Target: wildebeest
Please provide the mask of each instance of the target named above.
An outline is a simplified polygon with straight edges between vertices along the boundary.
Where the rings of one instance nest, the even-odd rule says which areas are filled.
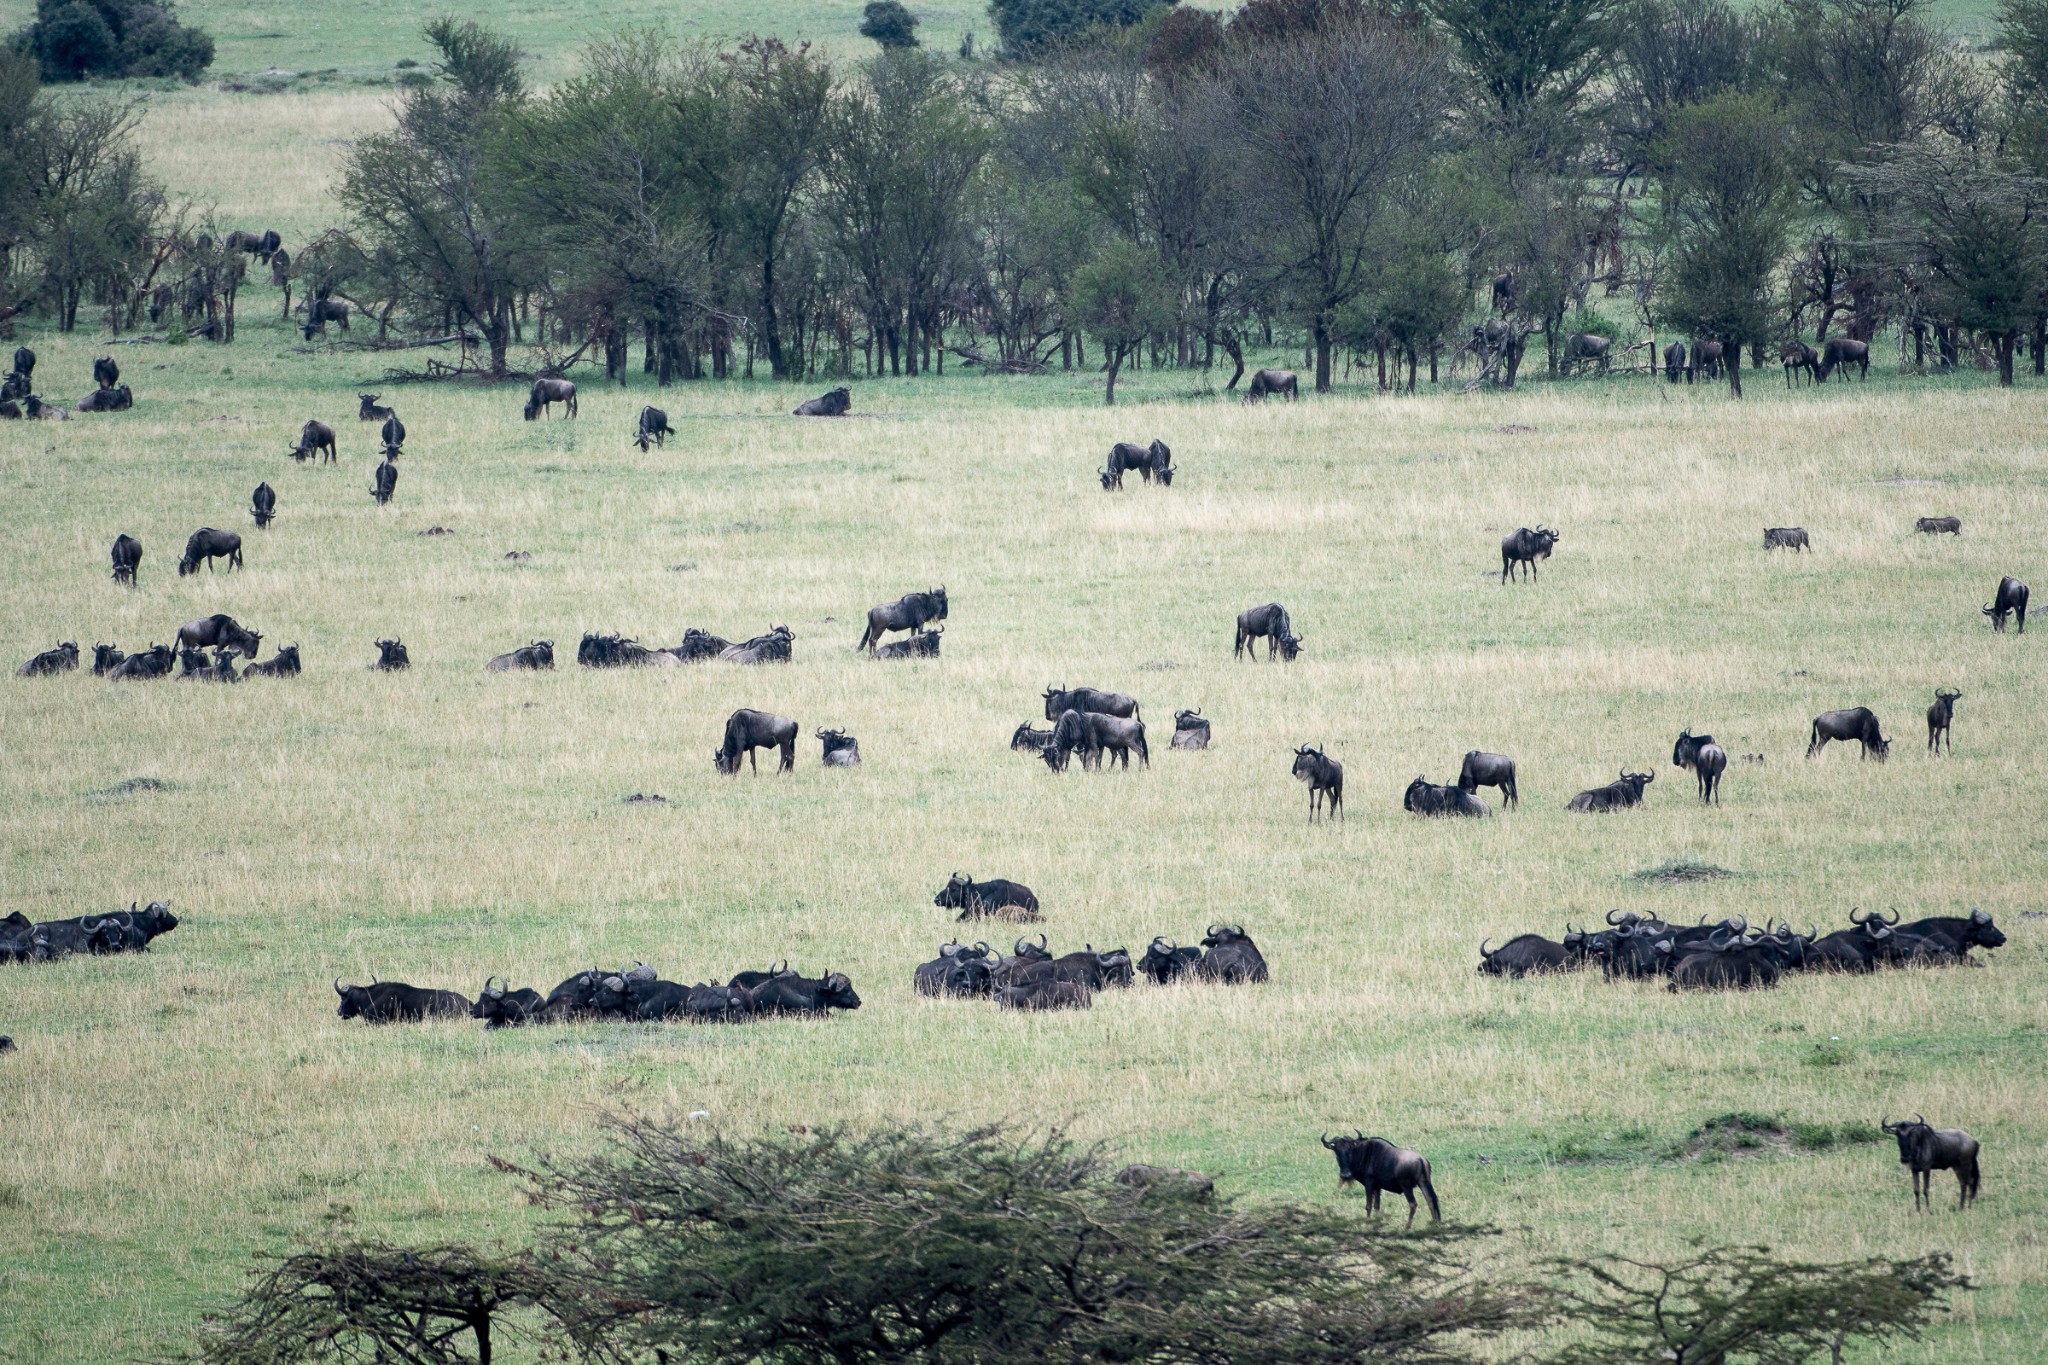
[[[1654,772],[1630,773],[1622,769],[1617,781],[1578,793],[1567,804],[1567,811],[1601,813],[1641,805],[1645,786],[1654,781]]]
[[[98,389],[82,397],[76,406],[79,412],[113,412],[130,410],[133,406],[132,392],[128,384]]]
[[[860,765],[860,753],[857,739],[846,734],[843,729],[818,729],[813,735],[821,741],[823,766],[851,767]]]
[[[1290,401],[1298,398],[1298,379],[1295,372],[1263,368],[1253,373],[1244,401],[1248,403],[1261,401],[1270,395],[1279,394],[1285,395]]]
[[[1339,1190],[1347,1183],[1358,1183],[1365,1189],[1368,1214],[1378,1212],[1382,1191],[1405,1196],[1409,1206],[1408,1227],[1412,1228],[1417,1206],[1415,1191],[1419,1188],[1428,1202],[1433,1221],[1441,1221],[1438,1197],[1432,1186],[1430,1164],[1419,1152],[1398,1146],[1381,1137],[1368,1137],[1355,1128],[1355,1138],[1331,1140],[1325,1133],[1320,1140],[1335,1156],[1340,1177]]]
[[[911,635],[903,640],[895,641],[879,646],[874,652],[873,657],[881,659],[898,659],[938,657],[940,653],[940,642],[944,627],[940,626]]]
[[[104,390],[113,388],[119,383],[119,366],[111,356],[95,358],[93,365],[93,375],[97,388]]]
[[[1516,297],[1516,276],[1512,269],[1502,271],[1491,280],[1491,306],[1501,312],[1504,317],[1513,311]]]
[[[1915,525],[1916,532],[1930,534],[1946,533],[1959,536],[1961,528],[1960,518],[1952,516],[1919,517]]]
[[[95,676],[106,676],[127,657],[115,644],[97,643],[94,646],[94,662],[92,671]]]
[[[1860,368],[1862,378],[1867,381],[1869,365],[1869,347],[1866,342],[1837,337],[1828,339],[1824,345],[1822,355],[1814,376],[1820,382],[1824,382],[1836,367],[1842,365],[1854,365]]]
[[[1512,759],[1504,755],[1474,750],[1465,754],[1457,783],[1458,788],[1467,793],[1475,793],[1480,786],[1494,786],[1501,791],[1504,805],[1519,805],[1515,766]]]
[[[223,244],[229,250],[247,252],[257,257],[260,262],[269,264],[280,250],[281,238],[275,229],[260,232],[237,230],[228,233]]]
[[[1404,791],[1403,808],[1412,813],[1428,816],[1484,817],[1490,815],[1490,809],[1474,795],[1458,786],[1430,784],[1425,777],[1419,775]]]
[[[1611,339],[1597,334],[1582,332],[1573,332],[1566,337],[1565,357],[1568,362],[1591,361],[1596,362],[1599,372],[1604,375],[1609,371]]]
[[[201,527],[188,538],[178,569],[180,577],[197,572],[202,560],[210,573],[214,570],[212,560],[219,558],[227,559],[230,572],[243,564],[241,537],[237,533],[222,531],[208,527]]]
[[[1305,746],[1296,747],[1291,771],[1294,777],[1308,785],[1311,800],[1309,822],[1314,823],[1323,800],[1327,797],[1330,816],[1341,818],[1343,814],[1343,771],[1341,763],[1328,757],[1321,748]]]
[[[1888,756],[1891,741],[1882,738],[1879,720],[1868,707],[1856,707],[1830,711],[1817,716],[1812,723],[1807,757],[1811,758],[1821,752],[1831,740],[1857,740],[1861,746],[1861,757],[1884,761]]]
[[[12,373],[19,376],[24,381],[31,379],[36,365],[36,353],[27,346],[21,346],[14,352]]]
[[[405,646],[400,639],[379,639],[373,643],[379,652],[379,660],[371,667],[383,671],[395,671],[409,668],[409,655]]]
[[[1793,340],[1781,347],[1780,354],[1789,390],[1795,386],[1795,375],[1801,372],[1817,380],[1819,358],[1818,353],[1801,341]]]
[[[1940,754],[1943,737],[1947,737],[1948,750],[1952,757],[1953,750],[1951,729],[1954,703],[1963,695],[1960,691],[1937,688],[1934,701],[1927,711],[1928,738],[1927,745],[1930,752]]]
[[[1517,566],[1526,567],[1528,576],[1533,580],[1537,576],[1536,559],[1550,557],[1555,543],[1561,539],[1561,532],[1540,525],[1536,528],[1521,527],[1502,539],[1500,547],[1503,562],[1502,583],[1506,583]]]
[[[632,639],[621,635],[586,632],[580,640],[577,652],[577,664],[591,668],[662,666],[679,666],[680,662],[671,651],[649,648]]]
[[[866,627],[856,647],[873,653],[885,633],[893,631],[918,631],[931,621],[945,621],[948,615],[947,589],[942,585],[924,591],[907,594],[893,602],[871,607],[867,613]]]
[[[1187,750],[1206,750],[1210,741],[1210,722],[1201,716],[1199,708],[1191,710],[1181,709],[1175,713],[1175,729],[1169,748]]]
[[[1979,1164],[1980,1144],[1965,1131],[1957,1129],[1934,1129],[1917,1113],[1914,1119],[1894,1125],[1881,1117],[1880,1130],[1897,1139],[1900,1164],[1909,1166],[1912,1174],[1916,1212],[1924,1205],[1931,1209],[1931,1175],[1936,1170],[1954,1169],[1959,1183],[1959,1211],[1978,1197],[1981,1183]]]
[[[1687,349],[1682,341],[1674,340],[1663,347],[1663,356],[1666,380],[1672,384],[1678,384],[1683,379],[1690,381],[1690,373],[1687,364]]]
[[[787,626],[775,626],[767,633],[737,644],[727,646],[716,657],[722,661],[747,665],[770,663],[786,663],[791,660],[794,635]]]
[[[367,1023],[416,1022],[432,1017],[466,1017],[472,1012],[472,1002],[453,991],[414,987],[403,983],[374,981],[370,986],[353,985],[343,986],[337,976],[333,985],[341,1001],[337,1014],[342,1019],[361,1018]]]
[[[395,411],[391,406],[380,405],[377,401],[381,394],[359,393],[359,421],[380,421],[395,416]]]
[[[2004,632],[2008,613],[2015,616],[2017,633],[2024,633],[2029,591],[2027,584],[2008,574],[2002,577],[1993,601],[1982,606],[1982,614],[1991,618],[1995,632]]]
[[[1143,722],[1136,720],[1102,713],[1071,710],[1062,713],[1054,729],[1052,741],[1045,751],[1048,763],[1055,771],[1063,771],[1074,752],[1080,750],[1084,769],[1101,769],[1105,749],[1127,769],[1131,752],[1135,749],[1145,766],[1149,767],[1149,752]]]
[[[380,428],[380,440],[387,460],[401,453],[406,437],[406,429],[402,421],[396,414],[392,413],[386,416]]]
[[[831,1009],[850,1010],[860,1009],[862,1003],[849,978],[843,973],[829,972],[819,979],[802,978],[793,974],[777,976],[749,990],[747,994],[750,1012],[758,1015],[801,1014],[822,1014]]]
[[[1573,965],[1566,945],[1533,933],[1525,933],[1510,940],[1499,948],[1489,950],[1490,939],[1483,939],[1479,949],[1482,961],[1477,970],[1483,974],[1499,975],[1518,979],[1530,974],[1565,971]]]
[[[17,675],[24,677],[49,676],[74,670],[78,667],[79,647],[75,642],[63,642],[54,648],[38,653],[18,668]]]
[[[728,641],[693,626],[685,629],[682,643],[670,650],[681,662],[698,662],[717,658],[733,645]]]
[[[115,582],[136,586],[137,572],[142,554],[140,542],[132,536],[123,533],[116,536],[111,552],[112,577]]]
[[[793,410],[793,415],[821,417],[835,417],[845,415],[851,410],[850,388],[841,386],[818,397],[805,401]]]
[[[110,679],[131,680],[146,680],[168,676],[177,658],[169,645],[153,644],[149,650],[128,656],[113,667],[107,675]]]
[[[275,492],[267,482],[260,482],[252,492],[251,511],[252,518],[259,529],[266,529],[275,516]]]
[[[957,920],[965,920],[990,916],[1018,922],[1040,919],[1038,898],[1026,885],[999,878],[976,882],[967,875],[956,872],[934,898],[935,907],[958,910]]]
[[[1721,340],[1694,340],[1692,347],[1692,373],[1702,378],[1713,379],[1720,376],[1725,348]]]
[[[1156,478],[1164,485],[1170,485],[1175,471],[1171,465],[1171,450],[1162,441],[1155,439],[1146,447],[1120,442],[1112,446],[1107,466],[1099,471],[1104,489],[1121,489],[1123,472],[1137,470],[1145,482],[1150,484]]]
[[[486,671],[530,670],[553,669],[553,641],[536,641],[493,658],[485,665]]]
[[[215,613],[186,623],[179,628],[175,639],[179,648],[228,646],[239,650],[251,658],[255,657],[262,637],[260,632],[247,630],[225,613]]]
[[[1043,693],[1045,719],[1056,722],[1068,710],[1125,718],[1142,719],[1139,703],[1130,695],[1086,687],[1072,688],[1056,685],[1047,687]]]
[[[668,423],[667,414],[661,409],[651,406],[644,406],[638,418],[635,443],[644,452],[651,444],[665,448],[665,436],[675,433]]]
[[[578,410],[576,386],[572,381],[556,378],[542,378],[534,381],[523,411],[524,419],[530,421],[550,413],[552,405],[559,402],[565,406],[565,417],[576,417]]]
[[[23,412],[19,404],[10,397],[0,397],[0,420],[20,420],[23,416]]]
[[[1034,729],[1028,721],[1019,725],[1013,733],[1010,747],[1013,751],[1040,754],[1045,753],[1054,742],[1056,731],[1052,729]]]
[[[376,467],[373,483],[370,488],[373,498],[380,505],[388,504],[393,496],[398,475],[397,467],[388,457]]]
[[[1233,654],[1234,659],[1248,653],[1255,660],[1255,643],[1258,638],[1267,638],[1269,643],[1268,661],[1282,654],[1290,662],[1296,655],[1301,640],[1291,632],[1291,621],[1287,609],[1275,601],[1241,612],[1236,619],[1236,631]]]
[[[36,395],[30,394],[24,398],[25,413],[29,419],[63,421],[69,420],[70,413],[60,405],[46,403]]]
[[[181,671],[178,676],[179,680],[212,681],[215,676],[213,661],[208,660],[203,650],[190,646],[179,649]]]
[[[778,748],[780,753],[779,771],[792,771],[794,766],[794,750],[799,728],[795,720],[756,710],[742,708],[732,713],[726,722],[722,744],[714,753],[714,768],[719,774],[736,775],[743,755],[754,773],[759,774],[755,751],[760,748]]]
[[[495,976],[489,978],[470,1010],[470,1017],[483,1020],[487,1029],[519,1026],[536,1021],[545,1002],[538,992],[530,988],[510,989],[509,983],[495,984],[501,979]]]
[[[1221,925],[1211,924],[1201,944],[1208,950],[1192,967],[1195,978],[1226,984],[1258,983],[1268,980],[1268,966],[1257,946],[1241,925]]]
[[[258,663],[252,663],[244,672],[243,676],[249,678],[269,677],[275,678],[300,676],[302,670],[298,642],[280,648],[271,659]]]
[[[302,462],[324,452],[324,462],[335,462],[338,457],[336,438],[333,428],[316,420],[309,420],[304,424],[297,444],[287,449],[288,453],[296,460]]]
[[[987,942],[978,942],[970,947],[954,941],[940,946],[938,959],[918,965],[914,973],[914,988],[917,994],[928,996],[987,996],[991,990],[991,951]]]
[[[1807,530],[1799,527],[1768,527],[1763,531],[1763,546],[1767,551],[1779,548],[1786,548],[1795,552],[1810,551],[1810,540]]]
[[[311,300],[307,306],[307,319],[302,330],[304,339],[309,341],[317,334],[323,332],[328,321],[338,322],[343,331],[350,331],[350,309],[347,303],[322,297]]]
[[[1700,798],[1703,804],[1711,800],[1717,805],[1719,786],[1727,764],[1727,754],[1711,735],[1694,736],[1688,728],[1681,733],[1674,745],[1672,762],[1677,768],[1694,770]]]

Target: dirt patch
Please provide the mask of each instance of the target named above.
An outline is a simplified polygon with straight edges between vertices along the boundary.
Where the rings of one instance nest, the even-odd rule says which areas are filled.
[[[1673,860],[1654,867],[1640,870],[1632,874],[1636,880],[1665,885],[1691,884],[1740,877],[1742,874],[1714,865],[1691,860]]]
[[[145,775],[127,779],[107,787],[85,793],[85,800],[98,803],[109,803],[127,800],[136,796],[174,791],[178,789],[178,783]]]

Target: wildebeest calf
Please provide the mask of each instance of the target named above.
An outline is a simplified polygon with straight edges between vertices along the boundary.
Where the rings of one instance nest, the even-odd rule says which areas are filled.
[[[1940,754],[1943,737],[1947,737],[1949,753],[1952,757],[1952,738],[1951,729],[1954,703],[1963,695],[1960,691],[1937,688],[1934,702],[1927,710],[1928,739],[1927,746],[1930,752]]]
[[[1330,816],[1341,818],[1343,814],[1343,771],[1341,763],[1328,757],[1321,748],[1297,746],[1291,771],[1294,777],[1308,785],[1311,799],[1309,822],[1314,823],[1323,800],[1327,797]]]

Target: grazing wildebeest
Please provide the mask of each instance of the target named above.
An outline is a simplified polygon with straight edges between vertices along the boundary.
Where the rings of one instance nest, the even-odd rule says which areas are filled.
[[[548,414],[556,402],[564,404],[566,417],[576,417],[578,410],[576,386],[572,381],[556,378],[543,378],[535,381],[523,410],[524,419],[530,421]]]
[[[1536,528],[1521,527],[1502,539],[1500,546],[1503,563],[1502,582],[1506,583],[1517,566],[1526,566],[1528,575],[1532,580],[1537,576],[1536,559],[1550,557],[1555,543],[1561,539],[1561,532],[1540,525]]]
[[[1826,712],[1815,718],[1812,723],[1807,757],[1811,758],[1823,750],[1830,740],[1857,740],[1861,746],[1861,757],[1884,761],[1888,756],[1890,741],[1882,738],[1879,720],[1868,707],[1855,707]]]
[[[337,1012],[341,1019],[361,1018],[367,1023],[416,1022],[431,1017],[465,1017],[471,1013],[473,1003],[456,992],[416,987],[401,983],[373,981],[370,986],[342,985],[337,977],[333,985],[342,1001]]]
[[[406,436],[406,429],[401,419],[394,412],[385,418],[380,429],[380,440],[387,459],[392,458],[401,453]]]
[[[1951,729],[1954,703],[1963,695],[1960,691],[1937,688],[1934,701],[1927,711],[1928,739],[1927,746],[1930,752],[1940,754],[1943,737],[1947,737],[1948,750],[1952,757],[1953,750]]]
[[[275,516],[275,492],[267,482],[261,482],[252,492],[251,514],[258,529],[266,529]]]
[[[122,533],[117,536],[111,550],[112,576],[114,581],[135,587],[137,580],[136,576],[142,554],[140,542],[132,536]]]
[[[333,428],[316,420],[309,420],[303,426],[298,443],[287,450],[295,460],[302,462],[324,452],[324,462],[334,462],[338,457],[336,438]]]
[[[793,410],[793,415],[821,417],[835,417],[845,415],[851,410],[850,389],[842,385],[814,399],[806,400]]]
[[[862,1003],[849,978],[843,973],[829,972],[819,979],[807,979],[793,974],[775,977],[747,991],[748,1012],[765,1016],[784,1014],[823,1014],[831,1009],[857,1010]]]
[[[759,774],[755,751],[760,748],[779,748],[780,754],[779,771],[792,771],[794,766],[794,750],[799,728],[796,721],[770,713],[744,708],[732,712],[726,723],[721,747],[714,751],[714,765],[717,773],[736,776],[743,755],[754,773]]]
[[[374,473],[374,481],[370,488],[374,500],[381,505],[389,504],[393,496],[398,475],[397,467],[387,456],[386,460],[378,465]]]
[[[1130,443],[1117,443],[1111,447],[1108,465],[1099,471],[1105,490],[1121,488],[1123,472],[1137,470],[1148,485],[1156,478],[1163,484],[1171,486],[1173,472],[1170,448],[1155,438],[1146,448]]]
[[[1303,745],[1296,748],[1291,771],[1294,777],[1308,785],[1311,799],[1309,822],[1314,823],[1323,800],[1327,797],[1330,815],[1341,818],[1343,814],[1343,771],[1341,763],[1328,757],[1321,749]]]
[[[1767,551],[1778,548],[1786,548],[1795,552],[1810,551],[1810,540],[1807,530],[1799,527],[1768,527],[1763,531],[1763,546]]]
[[[718,654],[718,660],[746,665],[791,662],[794,635],[787,626],[775,626],[767,633],[738,644],[728,646]]]
[[[509,983],[495,984],[501,978],[490,976],[470,1011],[471,1017],[483,1020],[487,1029],[519,1026],[536,1021],[545,1002],[538,992],[530,988],[509,989]]]
[[[639,416],[634,444],[644,452],[651,444],[665,448],[665,437],[675,432],[669,425],[667,415],[663,410],[650,406],[644,406]]]
[[[231,617],[222,612],[185,623],[177,631],[176,642],[180,648],[228,646],[239,650],[251,658],[255,657],[262,637],[260,633],[243,628]]]
[[[1941,517],[1921,517],[1917,519],[1915,528],[1918,533],[1937,534],[1946,533],[1959,536],[1961,528],[1960,518],[1952,516]]]
[[[95,643],[94,648],[94,662],[92,671],[95,676],[106,676],[127,657],[115,644]]]
[[[970,947],[954,941],[940,946],[938,959],[918,965],[914,973],[914,988],[917,994],[928,996],[987,996],[992,990],[991,950],[987,942],[978,942]]]
[[[1642,803],[1645,786],[1654,781],[1654,772],[1630,773],[1623,768],[1617,781],[1604,786],[1583,791],[1574,796],[1568,803],[1567,811],[1602,813],[1634,806]]]
[[[1480,786],[1494,786],[1501,790],[1504,805],[1518,805],[1515,765],[1512,759],[1504,755],[1482,751],[1468,751],[1464,758],[1457,784],[1458,788],[1467,793],[1475,793]]]
[[[1718,378],[1721,371],[1724,353],[1724,344],[1717,340],[1695,340],[1692,346],[1692,372],[1700,377],[1708,379]]]
[[[1818,353],[1801,341],[1793,340],[1781,347],[1781,359],[1789,388],[1795,387],[1795,375],[1803,371],[1809,378],[1817,378],[1819,358]]]
[[[485,664],[486,671],[530,670],[553,669],[553,641],[536,641],[530,644],[493,658]]]
[[[1298,379],[1295,372],[1263,368],[1253,374],[1244,401],[1248,403],[1261,401],[1271,394],[1283,394],[1291,401],[1298,398]]]
[[[1038,899],[1028,886],[999,878],[977,883],[965,874],[955,873],[934,898],[935,907],[959,910],[957,919],[964,920],[989,916],[1020,922],[1037,920],[1040,916]]]
[[[846,735],[843,729],[818,729],[813,735],[821,741],[823,766],[857,767],[861,760],[857,738]]]
[[[1829,339],[1825,342],[1822,355],[1814,376],[1820,382],[1825,382],[1831,372],[1839,365],[1854,365],[1860,368],[1862,378],[1867,381],[1869,365],[1869,347],[1866,342],[1837,337]]]
[[[198,571],[200,563],[204,561],[209,572],[213,571],[213,559],[227,558],[230,572],[243,564],[240,534],[202,527],[189,537],[177,570],[181,577]]]
[[[2016,578],[2008,575],[2002,577],[1993,601],[1982,606],[1982,614],[1991,618],[1995,632],[2004,632],[2008,613],[2016,617],[2017,633],[2024,633],[2026,614],[2029,597],[2028,585]]]
[[[359,421],[379,421],[392,417],[395,411],[392,407],[378,404],[377,399],[382,395],[359,392]]]
[[[717,658],[734,646],[728,641],[695,627],[688,627],[680,644],[670,651],[682,662],[698,662]]]
[[[1954,1169],[1959,1183],[1959,1212],[1979,1196],[1981,1181],[1978,1161],[1981,1145],[1965,1131],[1957,1129],[1934,1129],[1917,1113],[1912,1121],[1891,1125],[1887,1118],[1881,1118],[1880,1130],[1897,1139],[1900,1164],[1911,1167],[1916,1212],[1924,1205],[1931,1210],[1931,1176],[1935,1170]]]
[[[93,375],[97,388],[104,390],[114,388],[119,382],[119,367],[111,356],[96,358],[93,363]]]
[[[270,660],[251,664],[242,675],[247,678],[269,677],[275,678],[300,676],[302,670],[298,642],[280,648]]]
[[[107,675],[110,679],[131,680],[147,680],[168,676],[177,657],[169,645],[153,644],[149,650],[129,656],[113,667]]]
[[[1208,747],[1211,733],[1209,721],[1201,716],[1199,708],[1191,710],[1180,710],[1175,712],[1175,730],[1169,745],[1171,749],[1204,750]]]
[[[379,651],[379,660],[371,667],[383,671],[395,671],[409,668],[409,655],[402,641],[398,639],[379,639],[373,643]]]
[[[1340,1175],[1339,1190],[1347,1183],[1359,1183],[1366,1191],[1368,1214],[1378,1212],[1382,1191],[1405,1196],[1409,1206],[1408,1228],[1412,1228],[1417,1209],[1415,1191],[1420,1188],[1429,1205],[1433,1221],[1440,1221],[1439,1201],[1432,1184],[1430,1164],[1419,1152],[1398,1146],[1381,1137],[1367,1137],[1356,1128],[1354,1138],[1331,1140],[1326,1134],[1321,1137],[1322,1144],[1334,1153]]]
[[[310,341],[315,335],[324,332],[327,321],[337,321],[343,331],[350,331],[350,309],[347,303],[324,298],[316,298],[307,305],[307,320],[302,330],[304,339]]]
[[[17,675],[22,677],[51,676],[77,669],[80,647],[74,642],[63,642],[55,648],[38,653],[18,668]]]
[[[1255,640],[1262,637],[1269,640],[1269,661],[1281,653],[1283,641],[1292,639],[1298,647],[1299,639],[1292,635],[1290,617],[1285,607],[1275,601],[1241,612],[1236,619],[1236,633],[1233,654],[1234,659],[1248,653],[1255,659]],[[1294,654],[1290,652],[1286,655],[1290,660]]]
[[[1490,809],[1474,795],[1458,786],[1432,784],[1420,775],[1405,789],[1403,804],[1404,810],[1426,816],[1484,817],[1490,815]]]
[[[1674,340],[1666,345],[1663,350],[1666,381],[1675,385],[1683,379],[1690,380],[1690,374],[1687,364],[1687,349],[1682,341]]]
[[[912,635],[906,639],[881,645],[874,652],[873,657],[881,659],[900,659],[938,657],[940,653],[940,639],[945,627],[939,626]]]
[[[942,585],[924,591],[907,594],[893,602],[872,607],[868,610],[865,631],[855,647],[872,653],[880,643],[883,635],[892,631],[918,631],[930,622],[946,620],[948,615],[947,589]]]
[[[1599,372],[1604,375],[1609,371],[1611,339],[1597,334],[1582,332],[1573,332],[1566,337],[1566,362],[1596,361]]]
[[[1010,747],[1013,751],[1040,754],[1045,753],[1054,742],[1056,731],[1051,729],[1034,729],[1028,721],[1020,724],[1013,733]]]
[[[133,406],[132,391],[128,385],[122,384],[115,387],[103,388],[88,394],[81,398],[76,406],[79,412],[113,412],[130,410]]]
[[[1198,979],[1225,984],[1243,984],[1268,981],[1268,966],[1257,946],[1241,925],[1211,925],[1201,942],[1208,951],[1192,966],[1193,975]]]
[[[1718,805],[1718,790],[1727,762],[1727,754],[1711,735],[1694,736],[1688,728],[1682,732],[1674,746],[1672,762],[1681,769],[1690,769],[1695,772],[1699,796],[1703,804],[1711,801]]]
[[[1483,939],[1479,949],[1482,961],[1478,969],[1479,973],[1519,978],[1530,974],[1569,970],[1572,964],[1566,946],[1533,933],[1525,933],[1505,943],[1501,948],[1488,950],[1489,940]]]

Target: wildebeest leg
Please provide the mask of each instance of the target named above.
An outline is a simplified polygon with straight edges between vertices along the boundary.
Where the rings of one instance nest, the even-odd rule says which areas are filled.
[[[1503,567],[1501,575],[1501,581],[1503,585],[1508,581],[1512,561],[1510,555],[1505,551],[1503,551]]]
[[[794,738],[781,746],[780,764],[779,771],[792,771],[794,764]]]
[[[745,751],[749,762],[752,775],[758,775],[758,770],[756,754],[756,749],[750,744]]]
[[[1411,1189],[1404,1192],[1408,1203],[1409,1213],[1406,1226],[1407,1230],[1411,1230],[1417,1211],[1417,1201],[1414,1193]]]

